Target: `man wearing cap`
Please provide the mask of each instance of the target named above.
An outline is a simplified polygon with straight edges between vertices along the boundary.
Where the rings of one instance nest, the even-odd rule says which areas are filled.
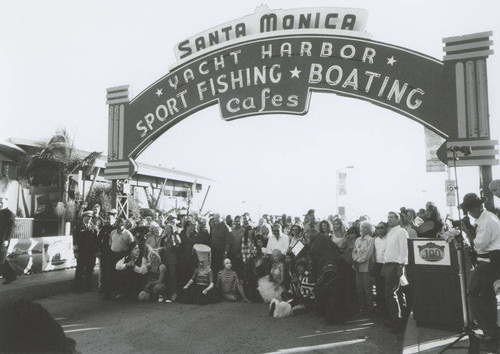
[[[92,223],[92,219],[94,214],[92,210],[87,210],[82,213],[82,222],[76,225],[73,234],[73,249],[77,264],[75,272],[75,292],[81,292],[82,290],[91,291],[91,280],[95,264],[99,244],[98,242],[97,231]]]
[[[15,280],[16,280],[16,275],[6,258],[11,236],[14,230],[15,220],[15,215],[8,208],[7,201],[7,197],[3,196],[0,196],[0,273],[3,277],[3,284],[8,284]]]
[[[464,196],[463,201],[459,206],[475,219],[477,227],[473,245],[477,255],[477,263],[471,275],[468,286],[468,292],[472,312],[480,328],[484,333],[484,340],[488,345],[498,349],[500,336],[500,330],[497,324],[497,302],[493,285],[495,281],[499,278],[498,272],[500,268],[500,221],[496,215],[484,209],[483,204],[487,199],[483,197],[481,198],[474,193],[469,193]]]

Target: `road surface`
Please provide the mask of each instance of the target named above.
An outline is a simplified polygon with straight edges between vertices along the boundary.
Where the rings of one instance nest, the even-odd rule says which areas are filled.
[[[100,300],[96,293],[84,293],[82,294],[65,294],[38,300],[56,319],[63,327],[67,335],[76,340],[78,350],[82,353],[267,353],[275,352],[284,353],[306,352],[329,353],[379,353],[388,354],[401,352],[401,336],[392,335],[376,316],[358,316],[343,325],[327,325],[318,313],[312,312],[281,319],[269,317],[267,304],[221,303],[202,306],[173,303],[142,303],[130,301],[117,302]]]

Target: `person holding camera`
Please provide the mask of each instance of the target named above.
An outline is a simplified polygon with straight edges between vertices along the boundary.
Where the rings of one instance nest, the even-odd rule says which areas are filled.
[[[477,256],[477,262],[471,275],[468,286],[468,292],[472,313],[484,335],[483,339],[486,344],[498,350],[500,337],[500,329],[497,324],[497,301],[494,289],[494,282],[499,278],[500,260],[500,221],[498,217],[484,208],[483,204],[487,199],[479,196],[474,193],[469,193],[464,196],[463,202],[458,206],[475,219],[477,227],[475,236],[473,240],[473,246]]]

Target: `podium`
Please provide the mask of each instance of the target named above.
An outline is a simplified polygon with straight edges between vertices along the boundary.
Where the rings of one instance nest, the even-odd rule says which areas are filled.
[[[420,238],[408,240],[409,261],[408,270],[413,306],[413,315],[418,327],[425,327],[457,331],[461,331],[464,325],[460,285],[458,255],[454,243],[449,244],[441,239]],[[464,261],[466,269],[471,270],[467,249],[464,249]],[[466,271],[466,281],[470,276],[470,271]]]

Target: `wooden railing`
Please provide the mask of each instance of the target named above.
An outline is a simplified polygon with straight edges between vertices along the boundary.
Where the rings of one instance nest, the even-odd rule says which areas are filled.
[[[54,236],[58,235],[59,223],[61,222],[57,219],[45,219],[23,218],[16,218],[15,223],[15,229],[12,238],[28,238],[48,236]]]

